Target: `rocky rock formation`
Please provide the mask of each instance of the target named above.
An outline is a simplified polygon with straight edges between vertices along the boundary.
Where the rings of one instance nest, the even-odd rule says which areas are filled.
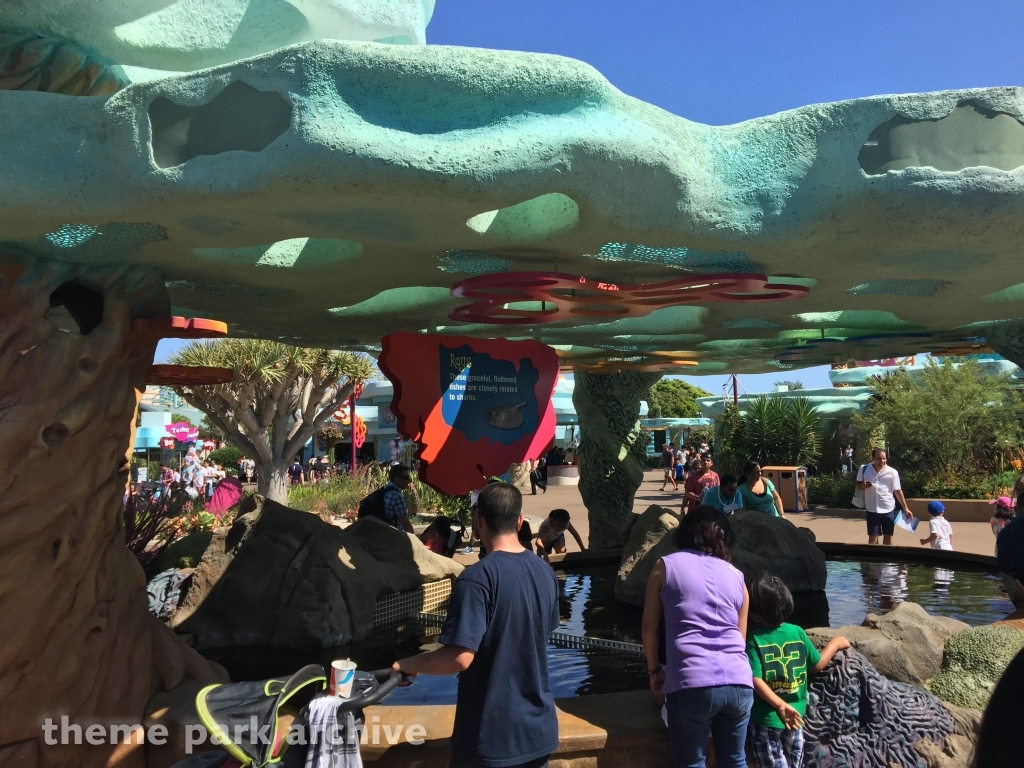
[[[881,675],[863,655],[851,649],[837,653],[833,661],[823,673],[809,676],[809,695],[804,727],[807,744],[804,763],[805,768],[830,768],[849,765],[861,768],[927,768],[928,764],[916,746],[926,740],[941,750],[954,731],[954,722],[950,713],[935,696],[924,690],[907,684],[891,681]]]
[[[944,645],[947,637],[969,628],[967,624],[949,618],[932,616],[915,603],[903,602],[893,610],[883,615],[868,614],[862,626],[845,626],[837,628],[815,628],[808,630],[808,636],[822,646],[832,637],[840,635],[850,640],[854,648],[866,657],[880,673],[892,680],[919,685],[938,674],[942,663]]]
[[[243,646],[269,646],[285,648],[328,648],[366,637],[371,633],[377,599],[387,594],[409,590],[427,582],[457,576],[463,569],[456,561],[430,553],[415,537],[368,517],[345,530],[321,521],[317,516],[282,506],[258,496],[252,497],[230,529],[217,531],[194,573],[192,586],[171,622],[177,632],[190,634],[196,648]]]
[[[652,504],[643,514],[630,516],[624,529],[625,544],[614,590],[616,599],[639,606],[643,605],[647,580],[654,565],[661,557],[676,550],[673,541],[675,529],[679,526],[680,516],[668,509]]]
[[[941,702],[951,716],[953,723],[953,733],[947,736],[944,743],[941,747],[934,741],[927,739],[921,739],[914,746],[915,750],[924,758],[929,768],[970,768],[973,764],[974,748],[980,734],[982,717],[982,712],[975,709],[960,708],[946,702]]]
[[[753,512],[733,514],[729,519],[737,538],[733,551],[733,564],[747,575],[763,568],[781,578],[793,592],[811,592],[825,589],[826,563],[824,554],[817,548],[813,534],[806,529],[798,528],[789,521]],[[656,560],[674,550],[673,534],[681,518],[674,511],[653,504],[643,514],[627,519],[623,534],[625,543],[615,588],[616,599],[636,605],[642,605],[647,580]]]
[[[927,681],[927,688],[942,699],[960,707],[984,709],[993,690],[1008,665],[1024,646],[1024,632],[1010,626],[988,625],[966,629],[952,636],[946,641],[941,670],[938,675]]]
[[[737,541],[733,549],[733,564],[746,574],[765,569],[783,580],[792,592],[809,592],[825,590],[827,574],[825,554],[816,546],[814,534],[808,529],[798,527],[788,520],[750,511],[740,511],[729,517]]]
[[[12,265],[0,258],[0,467],[0,622],[4,637],[0,653],[0,766],[135,767],[143,765],[143,745],[45,744],[41,727],[48,716],[59,723],[62,715],[81,726],[140,723],[148,699],[189,679],[208,684],[221,678],[224,672],[189,648],[148,611],[144,571],[125,545],[121,502],[127,485],[136,409],[158,338],[134,329],[135,319],[168,315],[170,307],[160,273],[145,267],[91,268],[41,261]]]

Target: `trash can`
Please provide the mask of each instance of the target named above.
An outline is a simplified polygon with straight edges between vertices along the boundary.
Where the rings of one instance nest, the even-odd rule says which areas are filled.
[[[801,466],[763,466],[762,475],[769,478],[782,498],[783,507],[786,512],[802,512],[808,510],[807,493],[807,479],[806,468]]]

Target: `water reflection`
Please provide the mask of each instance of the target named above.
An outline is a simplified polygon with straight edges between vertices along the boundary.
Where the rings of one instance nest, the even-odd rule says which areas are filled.
[[[830,627],[862,623],[867,613],[885,613],[904,601],[916,602],[931,614],[949,617],[974,625],[990,623],[1004,618],[1012,609],[1000,578],[994,574],[966,569],[953,570],[914,563],[896,563],[880,561],[830,560],[828,564],[828,592],[830,611]]]

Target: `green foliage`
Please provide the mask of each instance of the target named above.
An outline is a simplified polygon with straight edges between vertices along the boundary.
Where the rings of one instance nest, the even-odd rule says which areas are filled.
[[[1012,627],[987,625],[961,631],[949,637],[945,643],[941,673],[926,682],[927,689],[944,701],[948,701],[956,706],[984,710],[996,684],[1011,661],[1024,646],[1024,633]]]
[[[853,506],[851,502],[855,488],[855,484],[853,475],[847,476],[837,473],[830,473],[808,478],[807,482],[808,490],[808,503],[813,506],[818,505],[834,508],[845,508]]]
[[[907,498],[943,499],[990,499],[1009,494],[1018,475],[1013,470],[988,476],[973,473],[936,476],[926,471],[904,470],[900,473],[902,490]],[[845,508],[852,507],[851,501],[854,490],[854,478],[835,471],[808,478],[808,502],[812,505],[820,505],[832,508]]]
[[[731,403],[726,405],[722,414],[715,419],[715,459],[717,471],[721,474],[729,473],[738,475],[746,459],[743,453],[743,447],[740,443],[741,415],[739,409]]]
[[[901,483],[906,497],[911,498],[980,499],[990,499],[1002,495],[1011,495],[1011,491],[1018,474],[1012,471],[991,475],[980,475],[974,472],[936,475],[926,470],[902,470],[901,475]]]
[[[715,437],[715,429],[713,425],[701,426],[691,428],[689,432],[688,443],[699,447],[701,443],[705,443],[712,444]]]
[[[992,375],[980,367],[976,361],[964,360],[955,365],[948,357],[940,365],[933,360],[922,370],[911,373],[903,370],[873,380],[870,384],[873,396],[864,415],[856,418],[855,423],[863,434],[882,433],[894,465],[925,470],[944,475],[1006,468],[1006,457],[1017,455],[1024,440],[1020,423],[1024,413],[1024,398],[1010,387],[1009,377]]]
[[[211,452],[208,458],[215,463],[229,470],[235,470],[237,473],[238,463],[244,456],[243,452],[239,449],[232,446],[227,446]]]
[[[183,414],[179,413],[172,413],[171,420],[172,418],[172,423],[179,423],[183,422],[187,423],[191,426],[194,426],[189,418]]]
[[[798,380],[783,380],[774,382],[775,386],[785,386],[789,391],[800,390],[804,389],[804,386],[802,382]]]
[[[761,396],[748,403],[746,413],[739,418],[738,428],[734,428],[728,453],[737,466],[747,461],[756,461],[762,465],[780,465],[787,466],[811,464],[820,456],[823,430],[823,421],[807,398],[784,398],[773,396]]]
[[[648,409],[647,418],[694,418],[700,416],[700,411],[695,402],[696,398],[708,396],[711,394],[680,379],[662,379],[652,387],[647,397]]]
[[[326,519],[346,517],[354,518],[362,499],[388,482],[388,467],[372,464],[361,469],[355,478],[348,474],[332,477],[329,481],[291,487],[288,494],[288,507],[315,513]],[[417,479],[404,494],[410,513],[429,516],[444,515],[469,522],[470,496],[452,496],[441,494]]]

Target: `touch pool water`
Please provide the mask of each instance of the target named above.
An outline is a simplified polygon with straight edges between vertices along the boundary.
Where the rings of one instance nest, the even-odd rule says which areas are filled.
[[[861,624],[867,612],[886,612],[905,600],[916,602],[932,614],[948,616],[976,626],[999,620],[1013,610],[998,575],[966,568],[948,569],[928,565],[857,559],[836,559],[828,561],[828,580],[825,595],[799,596],[797,622],[808,626]],[[641,609],[615,601],[613,591],[616,566],[606,565],[559,572],[561,632],[640,644]],[[396,659],[414,654],[437,637],[435,633],[386,647],[379,643],[307,652],[270,649],[219,649],[205,654],[228,668],[233,680],[257,680],[292,672],[308,662],[329,665],[331,658],[352,657],[363,670],[387,667]],[[587,649],[570,649],[547,646],[551,685],[556,698],[644,689],[648,685],[644,658]],[[456,701],[457,677],[422,677],[411,686],[399,689],[387,699],[388,704],[444,704]]]

